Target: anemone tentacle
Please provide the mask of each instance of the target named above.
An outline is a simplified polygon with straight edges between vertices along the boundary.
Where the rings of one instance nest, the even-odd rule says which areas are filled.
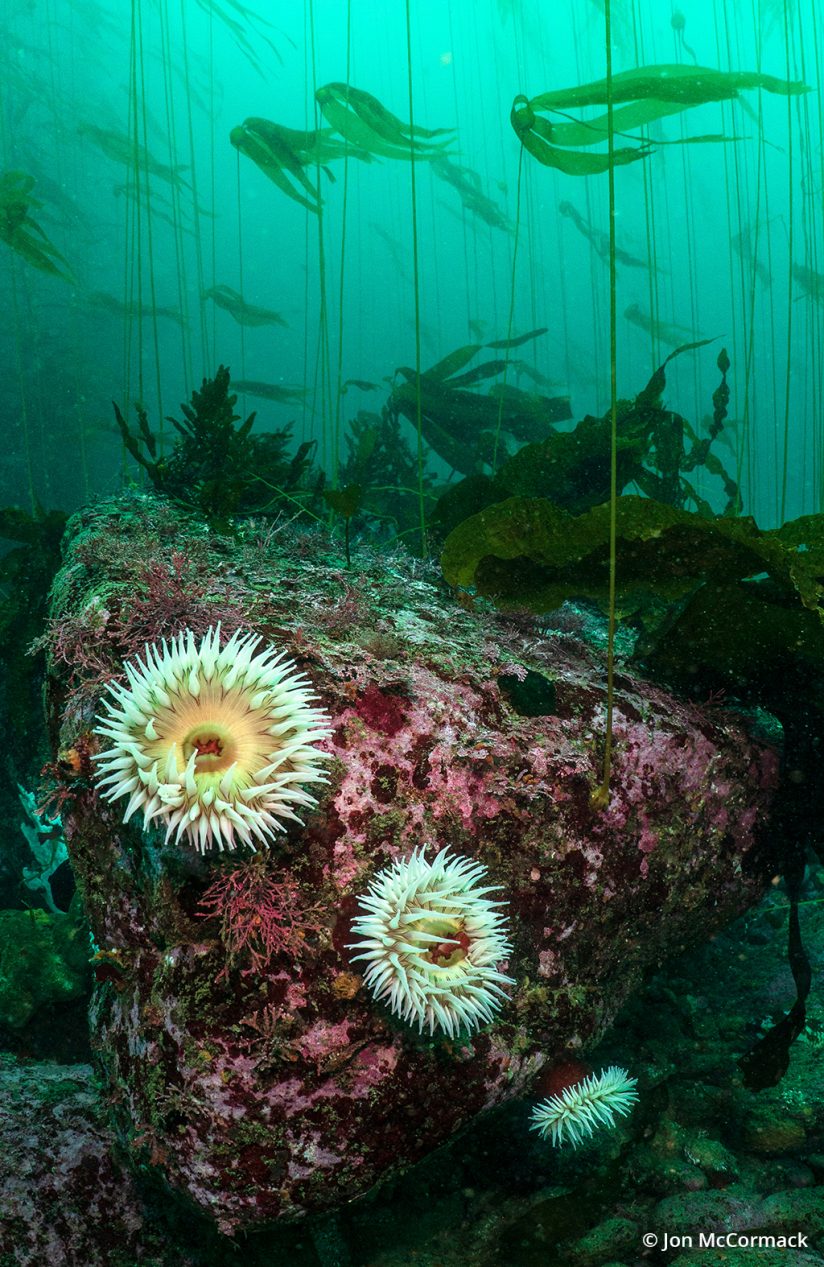
[[[599,1074],[591,1074],[533,1107],[531,1130],[537,1130],[544,1139],[549,1138],[554,1145],[562,1145],[569,1140],[575,1148],[600,1125],[611,1127],[615,1125],[615,1114],[626,1115],[637,1101],[636,1080],[624,1069],[617,1066],[611,1066]]]

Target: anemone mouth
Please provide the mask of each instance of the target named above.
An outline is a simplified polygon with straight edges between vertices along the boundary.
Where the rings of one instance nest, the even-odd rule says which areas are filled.
[[[317,803],[301,785],[326,781],[317,766],[329,756],[315,745],[330,734],[328,716],[313,705],[308,679],[271,646],[258,650],[259,636],[237,633],[221,648],[219,626],[209,630],[198,645],[190,631],[160,645],[147,646],[144,659],[124,666],[129,685],[112,684],[97,733],[107,738],[109,747],[98,756],[97,785],[108,800],[129,796],[124,822],[141,809],[145,828],[156,820],[164,822],[177,843],[184,835],[199,848],[235,848],[236,838],[254,850],[256,841],[267,845],[288,818],[300,822],[294,808]]]
[[[464,921],[458,917],[435,916],[420,922],[417,927],[420,933],[439,938],[437,942],[431,943],[423,956],[432,969],[443,971],[456,968],[467,960],[471,947],[471,938],[466,930]]]
[[[195,774],[212,773],[228,769],[236,759],[237,746],[230,730],[218,722],[205,720],[201,724],[191,729],[184,738],[181,745],[185,768],[191,756],[195,753]]]

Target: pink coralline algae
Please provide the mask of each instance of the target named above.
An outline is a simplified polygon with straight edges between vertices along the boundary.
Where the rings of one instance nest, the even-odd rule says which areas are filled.
[[[646,971],[723,925],[758,898],[769,875],[762,843],[777,773],[775,754],[754,742],[733,713],[693,707],[619,666],[612,790],[606,810],[593,808],[604,737],[604,664],[574,633],[540,634],[534,622],[459,608],[432,571],[410,559],[359,552],[345,574],[335,547],[321,534],[285,530],[263,541],[254,528],[230,542],[191,522],[174,524],[174,550],[194,564],[199,617],[208,629],[233,605],[249,628],[296,660],[329,720],[319,800],[253,861],[241,853],[204,856],[122,819],[83,778],[76,780],[64,827],[95,941],[118,964],[118,981],[99,981],[91,1009],[93,1040],[120,1142],[137,1165],[149,1166],[228,1233],[344,1204],[431,1151],[491,1105],[528,1094],[539,1071],[593,1045]],[[361,897],[380,874],[424,847],[431,859],[444,849],[481,866],[506,906],[508,954],[499,969],[515,982],[477,1030],[422,1032],[373,998],[350,948]],[[117,675],[123,654],[116,621],[99,620],[93,661],[73,663],[65,631],[92,609],[123,612],[136,578],[159,566],[174,514],[166,504],[144,496],[97,507],[74,519],[54,593],[49,698],[55,751],[90,742],[102,678]],[[247,898],[259,884],[259,925]]]

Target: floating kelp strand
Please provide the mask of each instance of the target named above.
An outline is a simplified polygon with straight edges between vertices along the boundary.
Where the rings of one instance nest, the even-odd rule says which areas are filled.
[[[157,203],[171,212],[175,209],[173,204],[156,190],[152,193],[152,213],[158,216]],[[134,188],[126,183],[114,185],[113,190],[115,197],[127,197],[131,199],[136,198],[137,194]],[[191,214],[195,216],[201,216],[211,219],[217,219],[217,213],[199,205],[195,206],[190,204]],[[180,210],[190,210],[185,204],[180,203]],[[170,215],[170,223],[174,223]]]
[[[508,349],[516,348],[547,333],[549,328],[547,327],[540,327],[520,335],[487,342],[484,346],[494,349]]]
[[[505,361],[499,361],[479,367],[465,376],[444,380],[435,378],[427,371],[418,376],[411,367],[402,367],[397,371],[406,381],[395,386],[386,405],[393,417],[402,416],[416,425],[419,401],[422,432],[428,444],[456,470],[468,475],[493,459],[497,427],[521,442],[539,441],[548,435],[555,423],[569,419],[571,415],[568,397],[549,397],[502,383],[494,384],[485,395],[465,389],[465,385],[504,371]]]
[[[35,185],[34,177],[19,171],[6,171],[0,175],[0,239],[35,268],[69,282],[73,281],[66,261],[31,215],[29,211],[42,205],[31,195]]]
[[[233,146],[253,161],[266,176],[291,198],[309,210],[317,213],[321,201],[318,187],[307,174],[306,169],[322,169],[330,180],[336,179],[327,165],[332,161],[346,157],[368,162],[372,161],[372,155],[362,148],[333,136],[330,128],[304,131],[287,128],[264,118],[252,117],[231,131],[230,139]]]
[[[193,230],[191,226],[175,221],[173,214],[165,210],[163,206],[158,207],[156,198],[152,200],[151,207],[147,207],[142,191],[138,191],[132,185],[126,184],[114,187],[113,192],[116,197],[123,196],[136,204],[139,197],[142,210],[167,224],[176,232],[192,234]]]
[[[679,10],[674,10],[671,17],[671,27],[682,50],[688,54],[692,59],[694,65],[698,67],[698,60],[695,51],[686,41],[684,33],[686,24],[686,20],[684,14]]]
[[[791,81],[759,72],[734,71],[726,72],[704,67],[688,67],[677,64],[657,64],[614,74],[612,81],[612,98],[615,104],[649,98],[671,102],[681,101],[687,106],[736,98],[739,91],[758,88],[781,95],[795,95],[812,91],[801,81]],[[543,111],[556,107],[565,108],[607,103],[607,80],[603,79],[582,86],[545,92],[531,99],[530,104],[534,110]],[[620,111],[615,111],[616,123],[620,118]]]
[[[653,320],[650,315],[642,310],[639,304],[635,303],[628,306],[624,311],[623,315],[632,324],[652,335],[662,343],[668,346],[676,347],[682,344],[685,338],[691,338],[694,332],[685,327],[676,324]]]
[[[306,390],[300,387],[269,383],[264,381],[239,379],[233,381],[232,385],[236,392],[246,395],[252,395],[279,403],[285,403],[302,399],[306,396]]]
[[[593,247],[601,259],[608,263],[610,249],[609,234],[592,226],[567,199],[559,204],[558,209],[560,214],[570,219],[577,229]],[[648,262],[632,255],[616,246],[615,251],[615,261],[629,267],[648,268]]]
[[[137,160],[142,171],[150,174],[169,183],[190,188],[189,182],[181,174],[188,169],[181,165],[170,166],[159,161],[151,155],[145,145],[139,143],[136,139],[112,129],[106,129],[82,120],[77,126],[78,133],[89,138],[108,158],[132,168]]]
[[[277,46],[262,28],[276,29],[271,23],[236,0],[225,0],[226,5],[234,11],[242,21],[232,17],[216,0],[197,0],[199,7],[208,14],[217,18],[226,26],[235,42],[258,73],[265,77],[269,72],[259,59],[255,46],[249,38],[244,27],[244,22],[252,27],[257,38],[265,43],[280,65],[283,65],[283,58]],[[288,41],[294,48],[294,41]]]
[[[185,322],[178,308],[168,305],[139,305],[135,302],[127,303],[116,297],[104,292],[93,292],[87,296],[87,301],[90,306],[107,312],[122,318],[146,318],[165,317],[173,321],[183,328]]]
[[[434,175],[452,186],[458,193],[464,208],[491,226],[512,233],[514,228],[498,205],[482,191],[480,177],[474,170],[455,163],[444,155],[430,159],[430,167]]]
[[[413,158],[425,159],[440,156],[450,142],[432,140],[437,136],[454,134],[454,129],[427,129],[417,125],[411,127],[389,111],[377,98],[351,85],[333,82],[316,89],[315,98],[324,117],[334,130],[357,148],[380,157],[395,158],[408,161]]]
[[[341,384],[341,395],[345,395],[351,386],[358,390],[366,392],[380,390],[380,384],[373,381],[350,378]]]
[[[770,271],[764,262],[756,257],[753,245],[753,234],[752,229],[746,228],[731,238],[731,245],[733,249],[748,265],[764,286],[770,288],[772,281]]]
[[[310,165],[309,157],[300,153],[286,138],[286,130],[267,120],[259,118],[251,118],[231,130],[230,137],[231,144],[241,153],[250,158],[266,177],[291,198],[316,215],[321,201],[319,190],[306,174],[304,168]]]
[[[226,311],[242,326],[288,325],[284,318],[277,312],[264,307],[248,303],[239,292],[226,285],[217,285],[205,290],[202,295],[203,300],[211,299],[217,306]]]
[[[713,143],[738,139],[717,134],[704,134],[668,142],[642,142],[634,148],[613,148],[612,160],[605,154],[564,153],[565,147],[588,147],[607,140],[608,114],[593,119],[555,124],[541,117],[541,112],[552,112],[607,103],[607,80],[599,80],[579,87],[549,91],[529,99],[521,94],[514,99],[510,121],[523,146],[543,164],[574,175],[599,174],[612,165],[622,165],[647,156],[660,144]],[[622,72],[614,77],[611,104],[626,103],[619,109],[612,108],[611,121],[614,136],[623,136],[661,118],[676,114],[696,105],[737,99],[741,90],[760,89],[790,96],[810,91],[807,85],[756,72],[724,72],[701,67],[692,68],[676,64],[661,64]]]
[[[610,163],[609,155],[583,153],[567,150],[550,143],[554,134],[553,126],[534,111],[531,101],[522,94],[514,99],[510,117],[511,124],[523,147],[544,165],[552,167],[571,175],[593,175],[602,173],[608,170]],[[637,147],[616,149],[613,154],[613,164],[623,165],[645,158],[653,150],[649,144],[643,143]]]
[[[791,269],[792,277],[807,297],[811,298],[818,303],[824,303],[824,275],[805,264],[793,263]]]

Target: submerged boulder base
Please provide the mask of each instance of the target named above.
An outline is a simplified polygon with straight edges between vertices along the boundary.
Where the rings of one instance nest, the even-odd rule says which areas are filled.
[[[347,571],[335,545],[319,532],[249,525],[237,538],[215,536],[154,498],[129,498],[87,511],[71,522],[63,569],[53,589],[48,706],[61,768],[72,776],[64,818],[67,842],[99,953],[91,1027],[116,1129],[136,1162],[152,1168],[227,1231],[340,1205],[427,1154],[490,1105],[525,1095],[541,1067],[595,1042],[646,970],[721,926],[757,898],[766,877],[758,842],[777,777],[776,754],[753,743],[735,717],[685,704],[646,682],[618,673],[612,791],[605,812],[589,803],[599,775],[605,719],[602,658],[571,634],[548,635],[534,623],[461,608],[430,569],[404,556],[358,553]],[[204,895],[217,878],[249,865],[246,853],[198,855],[189,845],[163,846],[163,833],[121,823],[123,804],[102,801],[91,785],[92,728],[104,685],[142,645],[191,627],[199,636],[219,620],[227,633],[247,627],[288,652],[309,677],[332,721],[330,783],[316,790],[319,803],[262,858],[274,901],[283,899],[283,950],[268,957],[245,955]],[[517,980],[494,1024],[467,1038],[422,1037],[372,1000],[347,949],[358,899],[379,870],[423,843],[480,860],[507,901],[514,951],[502,970]]]

